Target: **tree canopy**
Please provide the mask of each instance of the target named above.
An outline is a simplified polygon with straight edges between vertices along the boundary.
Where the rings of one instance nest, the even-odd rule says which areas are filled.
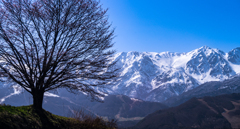
[[[108,22],[107,11],[102,8],[98,1],[92,0],[2,0],[0,6],[0,73],[2,73],[2,77],[7,77],[33,95],[33,105],[37,108],[42,108],[43,93],[58,88],[66,88],[70,91],[81,91],[87,93],[94,99],[98,99],[99,96],[104,96],[104,94],[98,91],[93,87],[98,87],[103,88],[110,83],[115,81],[118,75],[118,69],[114,67],[116,62],[112,62],[112,58],[115,52],[114,50],[109,50],[113,47],[114,30]]]

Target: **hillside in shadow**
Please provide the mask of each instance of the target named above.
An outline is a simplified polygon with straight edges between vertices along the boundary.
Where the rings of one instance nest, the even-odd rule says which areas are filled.
[[[137,129],[160,129],[158,128],[164,129],[193,128],[240,128],[240,94],[235,93],[233,94],[224,95],[213,97],[193,98],[182,104],[176,107],[174,107],[164,110],[159,110],[149,115],[142,120],[135,126],[132,128]]]

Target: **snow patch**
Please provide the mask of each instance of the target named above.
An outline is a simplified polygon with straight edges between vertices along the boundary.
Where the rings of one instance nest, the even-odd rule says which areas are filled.
[[[44,96],[51,97],[60,97],[58,95],[48,92],[46,92],[45,91]]]
[[[240,72],[240,65],[236,65],[231,63],[230,61],[229,64],[236,73],[239,74]]]
[[[135,98],[130,98],[131,100],[136,102],[137,101],[141,102],[143,101]]]
[[[218,88],[219,89],[225,89],[229,87],[230,86],[225,86]]]
[[[192,58],[193,54],[191,52],[189,53],[188,53],[179,57],[175,57],[173,62],[172,65],[173,68],[184,68],[189,60]]]
[[[14,95],[20,94],[23,90],[20,86],[14,85],[16,86],[13,86],[14,93],[11,93],[11,94],[0,99],[0,104],[2,104],[5,100],[6,99]]]
[[[234,72],[235,70],[236,74],[239,74],[240,72],[240,65],[238,65],[234,64],[229,61],[228,60],[228,56],[229,56],[227,52],[224,56],[224,58],[229,64],[231,66]]]

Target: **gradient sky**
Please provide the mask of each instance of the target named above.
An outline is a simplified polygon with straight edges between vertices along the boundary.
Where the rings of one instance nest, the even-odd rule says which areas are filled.
[[[232,50],[233,48],[240,47],[240,0],[100,0],[104,9],[108,8],[109,21],[115,29],[116,38],[114,40],[115,44],[114,48],[119,52],[137,51],[144,52],[161,52],[165,51],[176,52],[187,52],[205,45],[213,48],[217,48],[226,52]]]

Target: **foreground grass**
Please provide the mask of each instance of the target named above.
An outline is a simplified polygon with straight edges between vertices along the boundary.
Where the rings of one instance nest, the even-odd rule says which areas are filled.
[[[116,126],[115,122],[107,122],[100,118],[96,118],[88,117],[87,119],[83,119],[79,120],[78,118],[71,118],[59,116],[50,113],[50,112],[43,110],[36,110],[30,105],[31,106],[26,106],[16,107],[8,105],[0,105],[0,127],[3,129],[27,129],[25,128],[32,129],[112,129],[116,128]]]

